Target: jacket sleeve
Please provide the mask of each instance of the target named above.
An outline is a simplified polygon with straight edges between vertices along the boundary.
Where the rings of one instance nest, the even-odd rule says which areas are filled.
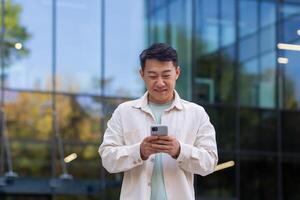
[[[99,153],[102,159],[102,165],[108,172],[113,173],[123,172],[131,169],[139,165],[143,164],[143,161],[140,156],[140,142],[132,145],[125,145],[121,120],[120,105],[114,112],[110,120],[108,121],[106,130],[103,137],[103,141],[99,148]]]
[[[177,162],[180,168],[189,172],[205,176],[213,172],[218,161],[218,156],[215,135],[215,130],[213,126],[210,122],[209,117],[203,109],[204,113],[204,117],[203,117],[197,132],[196,139],[193,145],[183,143],[179,141],[180,145],[180,153],[177,159]]]

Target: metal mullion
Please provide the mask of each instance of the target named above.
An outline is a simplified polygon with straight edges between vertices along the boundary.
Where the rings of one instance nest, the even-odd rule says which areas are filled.
[[[100,89],[100,94],[103,98],[104,97],[106,93],[105,90],[105,84],[104,86],[105,80],[105,55],[106,57],[105,50],[106,46],[105,39],[106,24],[105,11],[106,2],[105,0],[101,0],[101,28],[100,26],[101,37],[100,42],[101,40],[101,60],[100,81],[101,79],[100,84],[101,84]],[[100,122],[101,126],[100,131],[101,131],[102,139],[103,140],[104,133],[105,129],[105,121],[104,116],[106,112],[106,104],[104,103],[102,98],[102,105],[101,109],[102,117],[100,115]],[[105,200],[107,196],[106,193],[106,172],[103,167],[102,168],[101,166],[100,177],[103,181],[103,186],[102,184],[103,190],[102,196]]]
[[[56,109],[56,102],[55,98],[56,84],[55,86],[56,80],[56,35],[56,0],[52,0],[52,93],[51,91],[52,97],[52,111],[53,113]],[[55,134],[52,135],[51,156],[51,164],[52,168],[51,173],[52,178],[54,178],[56,174],[56,153],[57,155],[56,146],[56,141]],[[52,127],[54,128],[55,126],[55,121],[53,116],[52,118]],[[53,131],[54,134],[54,129]]]
[[[191,83],[192,89],[191,87],[192,95],[191,93],[192,99],[193,101],[197,101],[196,99],[195,90],[195,86],[194,81],[195,83],[195,79],[196,73],[195,75],[196,69],[195,71],[196,63],[195,61],[196,57],[196,45],[195,47],[196,39],[196,0],[192,0],[192,5],[191,3],[192,9],[192,26],[191,47],[191,58],[192,62],[191,75]]]
[[[276,102],[277,123],[276,131],[277,133],[277,157],[278,155],[277,162],[277,173],[278,177],[277,186],[277,195],[279,200],[283,200],[282,191],[282,140],[282,120],[281,105],[283,101],[281,100],[281,96],[282,94],[280,88],[281,87],[280,82],[280,76],[282,75],[283,76],[285,74],[281,74],[281,65],[277,62],[276,63],[276,73],[275,92],[276,96],[275,97]],[[282,14],[280,10],[281,10],[281,4],[280,0],[277,1],[279,2],[276,2],[276,17],[277,21],[276,30],[276,42],[280,42],[282,38],[282,28],[281,30],[282,22]],[[276,58],[280,56],[281,52],[277,47],[276,50]]]
[[[1,66],[1,89],[0,106],[2,110],[4,106],[4,35],[5,31],[4,20],[4,0],[1,0],[1,26],[0,47]],[[0,145],[0,175],[3,175],[4,171],[4,166],[5,160],[4,162],[5,157],[4,146],[4,135],[3,130],[2,123],[0,123]],[[2,122],[4,120],[4,116],[2,113],[0,121],[1,120]]]
[[[257,58],[258,78],[257,76],[258,80],[256,83],[257,84],[256,93],[256,106],[259,107],[260,107],[260,93],[261,89],[260,85],[262,80],[261,57],[261,53],[260,55],[261,49],[261,45],[260,41],[261,37],[261,15],[260,17],[261,9],[261,0],[257,0],[257,23],[256,21],[257,29],[256,33],[257,35],[256,41],[257,43]]]
[[[235,143],[236,149],[236,175],[235,179],[236,187],[235,186],[236,192],[236,198],[240,200],[240,173],[241,175],[240,168],[240,98],[239,94],[240,90],[240,83],[239,85],[240,79],[240,73],[238,61],[239,61],[239,48],[240,44],[239,37],[239,22],[240,18],[239,11],[240,3],[239,5],[239,0],[235,0],[236,7],[235,12],[235,17],[236,37],[235,54],[236,58],[235,59],[237,60],[235,68],[235,79],[234,83],[235,87],[235,95],[236,99],[235,106],[236,116],[235,121],[236,135],[235,133],[236,139]]]

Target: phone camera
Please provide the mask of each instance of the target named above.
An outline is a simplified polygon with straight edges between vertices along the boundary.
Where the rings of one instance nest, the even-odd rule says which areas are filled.
[[[156,127],[152,127],[152,131],[158,131],[158,128]]]

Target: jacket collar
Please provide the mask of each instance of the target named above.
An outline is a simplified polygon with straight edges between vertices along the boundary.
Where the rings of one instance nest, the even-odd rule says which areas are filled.
[[[150,112],[150,109],[148,105],[148,90],[142,97],[137,100],[135,105],[132,106],[135,108],[137,108],[142,110],[146,112]],[[182,105],[180,96],[179,95],[176,90],[174,90],[174,94],[175,94],[174,100],[171,106],[165,111],[169,111],[175,108],[179,109],[177,110],[181,110],[183,109],[183,105]]]

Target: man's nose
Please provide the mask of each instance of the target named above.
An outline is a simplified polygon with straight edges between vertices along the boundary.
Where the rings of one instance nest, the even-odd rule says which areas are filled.
[[[161,87],[165,85],[165,84],[162,78],[160,77],[158,77],[157,82],[157,86]]]

